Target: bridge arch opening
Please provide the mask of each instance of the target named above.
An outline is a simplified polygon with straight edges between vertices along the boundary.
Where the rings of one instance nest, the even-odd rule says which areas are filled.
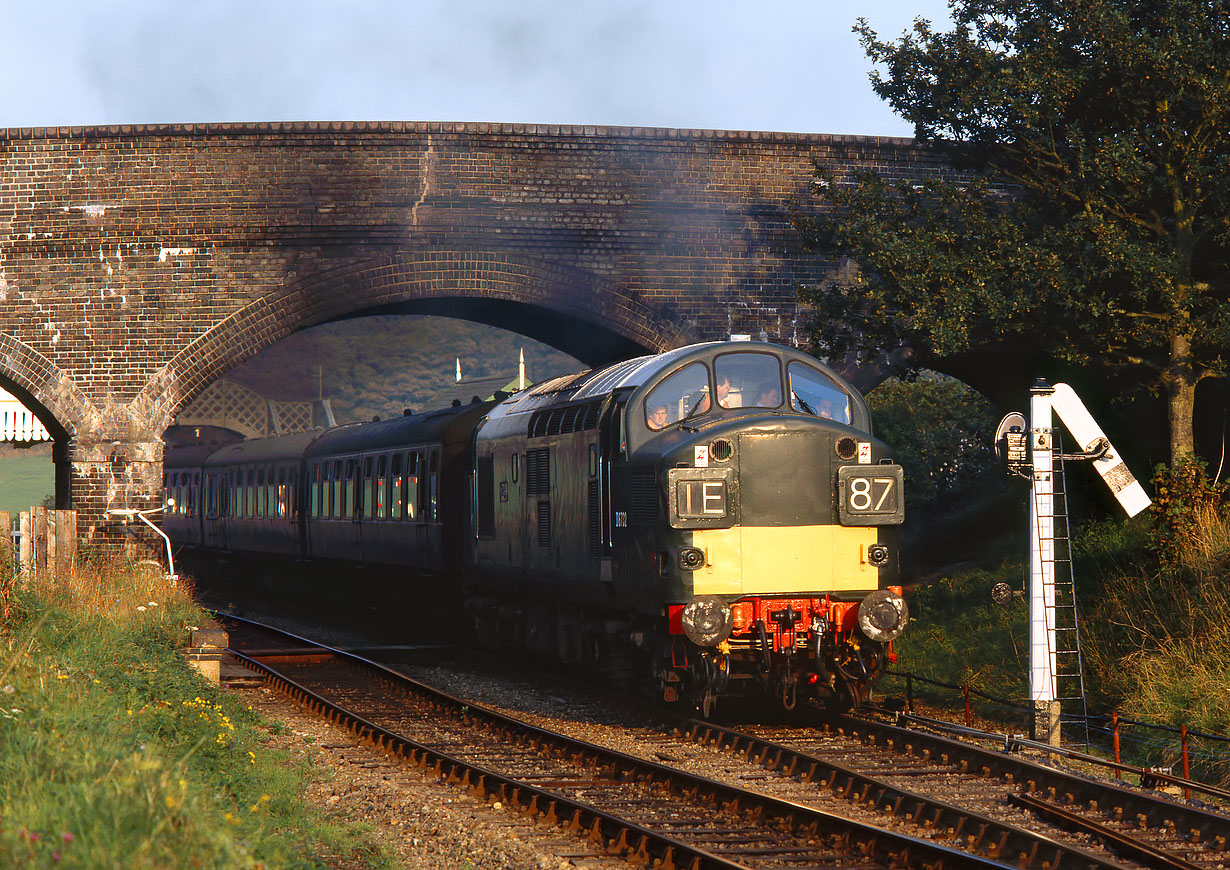
[[[138,401],[163,415],[150,423],[161,433],[181,409],[226,372],[292,333],[320,324],[379,314],[433,314],[495,325],[540,341],[579,359],[586,367],[687,344],[694,336],[671,312],[645,302],[638,294],[600,276],[568,266],[501,252],[406,248],[381,257],[318,270],[290,282],[223,320],[182,350],[144,389]]]
[[[164,437],[167,443],[196,442],[204,436],[230,439],[260,437],[437,409],[458,401],[485,400],[499,392],[511,392],[525,384],[588,368],[584,362],[513,330],[460,318],[395,312],[361,315],[305,328],[273,344],[230,370],[185,405]],[[192,427],[206,429],[204,433],[185,432]]]
[[[32,393],[6,373],[0,373],[0,510],[15,514],[35,506],[66,508],[70,499],[71,465],[68,459],[68,432],[51,411],[35,399]]]

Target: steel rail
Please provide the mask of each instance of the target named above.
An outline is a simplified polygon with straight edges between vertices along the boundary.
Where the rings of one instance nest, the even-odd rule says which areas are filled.
[[[956,765],[961,771],[1020,784],[1023,792],[1061,800],[1067,804],[1110,806],[1126,817],[1135,819],[1150,827],[1173,828],[1219,851],[1225,851],[1230,840],[1230,816],[1132,789],[1124,785],[1088,778],[1035,761],[1007,755],[1008,746],[996,751],[929,732],[846,715],[819,718],[821,727],[849,735],[902,753]]]
[[[1202,866],[1183,859],[1075,814],[1066,808],[1040,799],[1031,795],[1012,795],[1009,800],[1017,805],[1066,828],[1084,833],[1114,844],[1117,850],[1152,867],[1162,870],[1203,870]]]
[[[476,797],[489,798],[517,807],[527,814],[579,834],[588,832],[588,839],[608,852],[665,868],[684,866],[697,870],[746,870],[745,866],[649,830],[590,806],[440,752],[356,715],[259,661],[231,649],[237,659],[264,676],[276,690],[300,703],[313,713],[350,730],[364,742],[417,766],[420,770],[433,773],[446,782],[466,788]]]
[[[741,755],[746,759],[782,774],[825,788],[837,796],[929,829],[952,831],[950,836],[961,839],[966,848],[998,860],[1005,855],[1017,855],[1025,866],[1081,866],[1124,869],[1123,865],[1038,833],[898,787],[829,760],[743,732],[705,721],[692,719],[681,724],[679,734],[701,745],[712,746]]]
[[[1155,783],[1163,783],[1188,790],[1200,792],[1210,797],[1230,802],[1230,790],[1206,783],[1181,777],[1159,770],[1148,769],[1103,758],[1064,747],[1057,747],[1016,735],[1002,734],[950,723],[910,713],[897,713],[881,710],[894,716],[898,722],[914,722],[953,734],[1003,743],[1007,749],[1030,748],[1040,751],[1055,754],[1122,773],[1127,773],[1138,777],[1143,788],[1152,788]]]
[[[634,777],[643,782],[661,786],[710,812],[717,806],[742,815],[756,814],[763,825],[787,830],[799,837],[826,837],[835,849],[892,866],[913,866],[929,868],[1002,868],[1010,865],[931,841],[892,832],[786,800],[762,795],[549,731],[431,687],[365,658],[319,644],[345,663],[374,672],[385,682],[454,712],[464,720],[479,721],[508,735],[511,740],[553,746],[563,754],[587,759],[596,771],[608,767],[613,777]],[[343,708],[257,660],[232,649],[238,660],[267,676],[275,688],[333,722],[349,728],[364,741],[480,794],[517,806],[528,813],[579,833],[585,832],[610,853],[663,868],[686,867],[696,870],[736,870],[747,866],[615,816],[589,804],[467,762],[390,731]],[[289,636],[295,636],[246,619],[241,621]],[[297,636],[305,645],[312,641]],[[220,613],[220,618],[237,619]]]

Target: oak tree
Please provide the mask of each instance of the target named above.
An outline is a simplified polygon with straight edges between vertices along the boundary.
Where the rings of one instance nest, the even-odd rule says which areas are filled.
[[[1230,125],[1230,0],[951,0],[953,29],[940,33],[923,19],[897,41],[882,41],[863,18],[855,29],[879,71],[872,76],[875,91],[915,127],[915,139],[948,155],[954,172],[919,183],[867,173],[843,176],[817,169],[824,209],[799,224],[816,242],[857,260],[859,274],[803,289],[804,298],[826,311],[815,339],[829,353],[847,352],[858,340],[913,347],[919,362],[1010,342],[1070,363],[1111,368],[1166,394],[1172,462],[1194,450],[1193,417],[1196,383],[1225,373],[1230,325]]]

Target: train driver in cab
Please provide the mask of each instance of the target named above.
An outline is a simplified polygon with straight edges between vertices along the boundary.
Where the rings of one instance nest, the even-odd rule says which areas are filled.
[[[669,423],[668,410],[665,404],[658,404],[649,409],[647,417],[647,425],[652,430],[661,430]]]

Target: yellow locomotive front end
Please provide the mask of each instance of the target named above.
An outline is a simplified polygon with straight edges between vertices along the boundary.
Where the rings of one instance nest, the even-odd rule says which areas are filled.
[[[783,347],[727,345],[708,360],[697,360],[644,389],[641,408],[630,401],[629,438],[640,445],[628,454],[634,478],[653,466],[663,512],[654,528],[639,531],[663,604],[655,645],[659,688],[665,700],[690,699],[707,712],[717,698],[732,694],[770,693],[789,709],[802,697],[841,698],[853,703],[864,701],[892,654],[891,644],[909,622],[899,583],[898,529],[904,518],[903,475],[888,446],[872,437],[865,403],[849,386],[816,361]]]

